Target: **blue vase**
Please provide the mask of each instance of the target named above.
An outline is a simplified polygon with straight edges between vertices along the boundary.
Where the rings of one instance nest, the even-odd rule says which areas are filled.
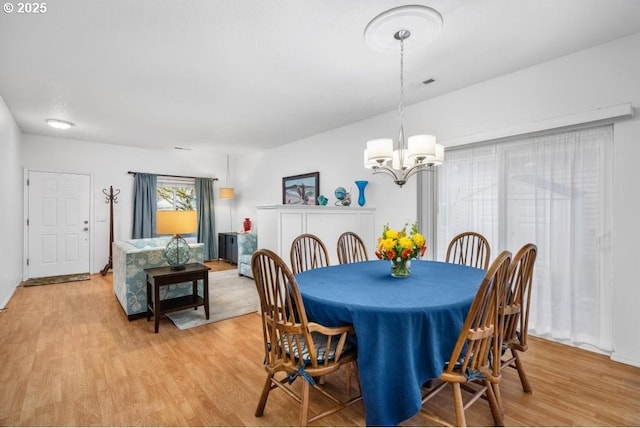
[[[359,191],[358,204],[360,207],[364,206],[366,202],[364,190],[368,183],[368,181],[364,180],[359,180],[354,182],[357,186]]]

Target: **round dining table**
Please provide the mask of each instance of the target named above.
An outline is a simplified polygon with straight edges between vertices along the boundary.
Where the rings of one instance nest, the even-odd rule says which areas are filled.
[[[441,373],[452,352],[473,299],[485,274],[484,270],[455,264],[431,261],[412,260],[411,275],[406,278],[395,278],[390,275],[390,261],[377,260],[308,270],[295,276],[302,296],[308,319],[327,326],[353,325],[355,332],[354,340],[358,348],[357,360],[365,411],[366,425],[371,426],[393,426],[415,415],[421,408],[421,387],[427,380],[437,378]]]

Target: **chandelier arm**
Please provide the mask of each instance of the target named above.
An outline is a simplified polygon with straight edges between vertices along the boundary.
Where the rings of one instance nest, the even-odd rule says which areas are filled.
[[[392,177],[395,181],[399,180],[399,178],[394,170],[388,167],[385,167],[375,166],[371,169],[373,169],[373,174],[382,173],[384,173]]]
[[[414,165],[410,168],[404,172],[405,181],[415,174],[420,171],[431,171],[433,170],[431,166],[431,165],[423,163],[419,164]]]

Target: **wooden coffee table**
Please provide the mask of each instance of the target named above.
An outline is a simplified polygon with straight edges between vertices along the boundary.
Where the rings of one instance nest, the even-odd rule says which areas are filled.
[[[163,314],[192,307],[196,310],[198,306],[204,305],[206,319],[209,320],[209,305],[208,272],[210,268],[199,263],[187,264],[183,270],[174,270],[170,267],[161,267],[145,269],[147,284],[147,322],[153,314],[154,318],[154,332],[158,334],[159,324],[159,320]],[[190,281],[193,285],[192,294],[184,296],[160,300],[160,287]],[[204,297],[198,296],[198,280],[203,280],[203,291]]]

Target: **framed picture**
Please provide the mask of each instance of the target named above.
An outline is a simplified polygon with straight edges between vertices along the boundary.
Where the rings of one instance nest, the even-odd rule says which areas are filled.
[[[293,205],[317,205],[317,197],[320,193],[319,188],[319,172],[315,172],[282,178],[282,195],[283,199],[282,203],[285,205],[295,204]]]

